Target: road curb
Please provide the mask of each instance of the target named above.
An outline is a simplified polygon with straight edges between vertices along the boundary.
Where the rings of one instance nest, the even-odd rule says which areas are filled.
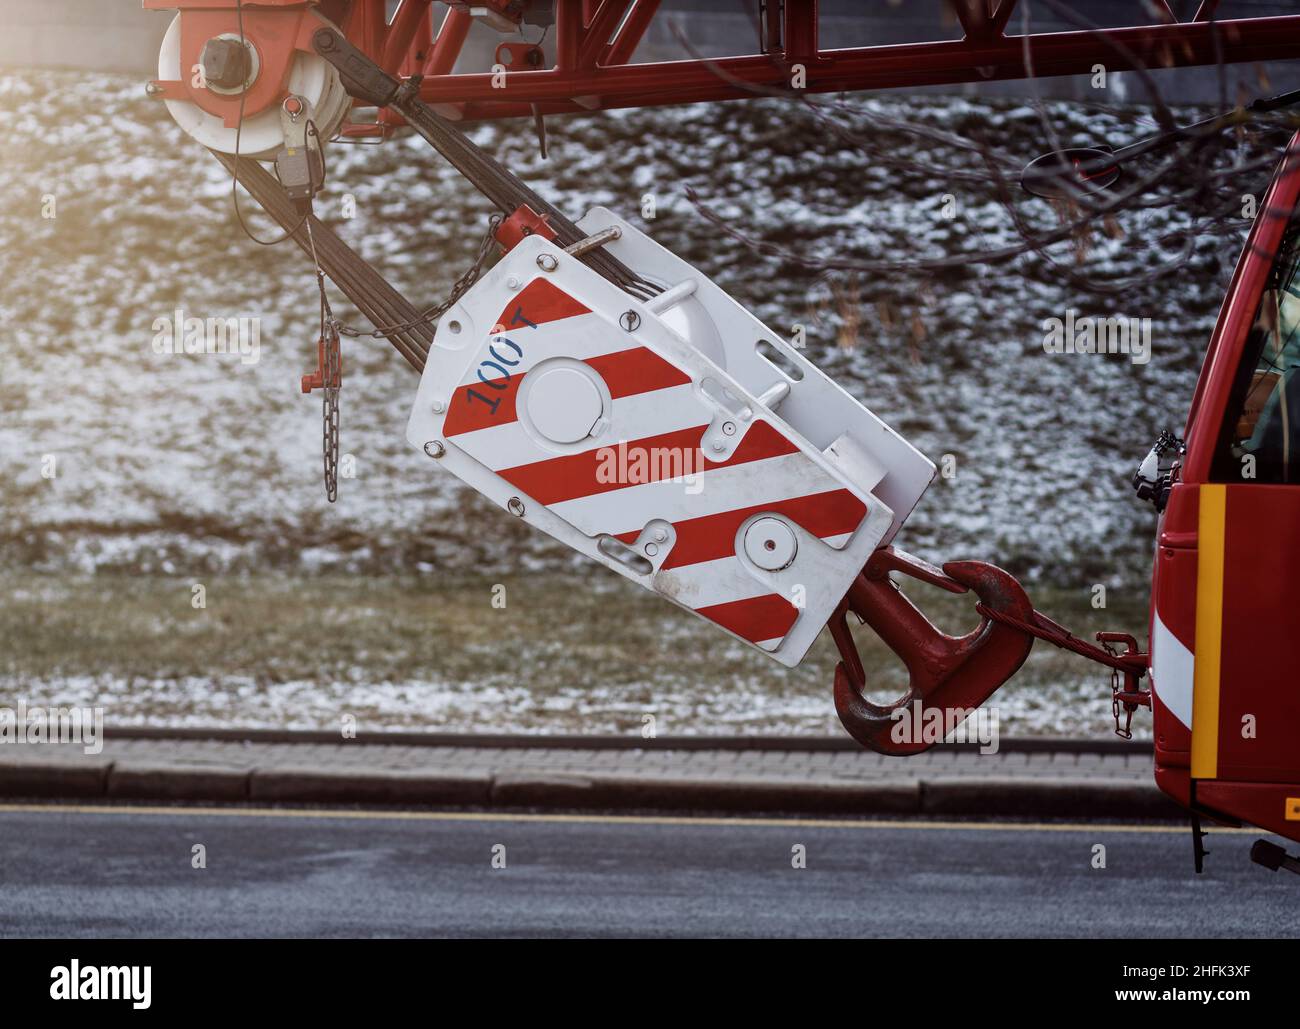
[[[493,782],[489,773],[425,773],[416,771],[348,772],[305,766],[300,768],[254,769],[249,780],[248,800],[256,802],[409,805],[483,806],[488,804]]]
[[[221,765],[202,765],[184,766],[121,762],[113,764],[107,775],[106,795],[111,798],[139,800],[202,800],[237,802],[249,799],[250,769]]]
[[[95,762],[82,761],[68,762],[39,761],[0,766],[0,796],[15,797],[56,798],[77,799],[106,796],[107,782],[112,766],[109,761]]]
[[[929,815],[961,815],[976,814],[993,816],[1026,815],[1034,817],[1185,818],[1185,812],[1155,786],[1154,782],[1143,783],[1082,779],[1025,780],[1009,778],[936,778],[922,780],[920,812]]]
[[[722,780],[673,777],[599,776],[504,773],[494,778],[491,794],[492,806],[736,811],[741,812],[776,811],[807,813],[907,814],[920,812],[921,791],[918,782],[840,783],[752,779]]]
[[[759,735],[690,735],[644,738],[638,733],[625,735],[609,734],[436,733],[404,731],[360,732],[344,739],[338,731],[221,727],[106,726],[103,734],[106,739],[246,742],[277,744],[335,744],[454,748],[602,750],[684,750],[823,752],[860,752],[862,746],[846,735],[817,736]],[[1126,740],[1115,737],[1086,738],[1053,736],[1004,737],[998,741],[1000,753],[1133,754],[1153,754],[1152,740]],[[937,743],[933,751],[979,751],[981,743]]]
[[[425,772],[404,770],[345,771],[321,766],[250,768],[212,765],[30,763],[0,765],[0,796],[8,798],[393,806],[466,807],[493,809],[657,810],[826,815],[1165,819],[1183,817],[1183,812],[1151,783],[1098,779],[928,776],[872,781],[781,779],[770,777],[705,778],[512,771]]]

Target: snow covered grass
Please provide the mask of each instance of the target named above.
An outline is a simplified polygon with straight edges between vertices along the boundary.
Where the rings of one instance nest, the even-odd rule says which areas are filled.
[[[348,713],[366,730],[639,732],[645,714],[654,714],[659,733],[839,733],[831,696],[836,651],[824,637],[801,668],[788,671],[602,569],[589,574],[553,573],[492,578],[462,574],[416,577],[231,575],[203,581],[205,607],[193,607],[195,581],[179,576],[104,574],[86,578],[7,573],[0,581],[0,697],[32,703],[102,705],[115,724],[284,726],[333,730]],[[995,700],[1004,733],[1105,733],[1110,719],[1106,676],[1082,660],[1040,644],[1016,681]],[[1039,596],[1041,606],[1085,634],[1104,627],[1140,631],[1145,615],[1140,595],[1111,596],[1108,611],[1093,611],[1087,596],[1048,590]],[[878,640],[864,632],[859,638],[874,695],[888,700],[904,689],[904,671]],[[916,598],[948,632],[966,631],[976,623],[968,601],[929,589]]]

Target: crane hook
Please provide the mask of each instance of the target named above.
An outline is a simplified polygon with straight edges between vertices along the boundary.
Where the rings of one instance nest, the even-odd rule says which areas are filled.
[[[907,732],[908,715],[942,714],[944,725],[957,724],[982,703],[1021,667],[1032,646],[1035,636],[986,616],[975,630],[958,638],[939,631],[904,595],[889,575],[898,572],[958,594],[973,591],[983,607],[1027,621],[1034,616],[1033,605],[1016,579],[997,566],[975,561],[950,562],[939,568],[890,546],[873,553],[828,624],[842,658],[836,670],[834,694],[838,716],[850,735],[870,749],[889,755],[913,754],[928,749],[936,740],[917,731]],[[909,690],[891,705],[878,705],[865,698],[866,675],[848,628],[847,615],[851,611],[872,628],[902,660],[909,673]]]

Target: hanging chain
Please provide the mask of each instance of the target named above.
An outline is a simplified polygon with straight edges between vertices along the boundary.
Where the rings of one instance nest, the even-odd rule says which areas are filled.
[[[364,337],[382,339],[392,333],[407,331],[432,324],[442,317],[479,279],[492,252],[497,230],[502,220],[501,215],[493,215],[489,221],[489,226],[481,242],[473,264],[453,285],[448,297],[443,301],[425,310],[417,317],[409,321],[382,326],[370,330],[358,329],[336,321],[336,327],[341,335],[351,338]]]
[[[341,383],[341,367],[340,338],[332,320],[327,322],[324,331],[323,363],[324,383],[322,406],[323,432],[323,464],[325,488],[328,501],[332,503],[337,499],[339,444],[339,395]]]
[[[381,339],[391,334],[429,325],[443,316],[480,278],[491,254],[496,232],[501,220],[500,215],[492,216],[473,264],[454,284],[446,300],[425,310],[416,318],[403,323],[381,326],[369,331],[349,327],[334,315],[327,296],[324,271],[318,258],[312,228],[312,217],[310,213],[305,220],[310,252],[315,269],[320,305],[320,371],[323,390],[322,413],[322,442],[324,483],[328,501],[332,503],[337,500],[340,426],[341,352],[341,335],[353,338],[365,337]]]
[[[320,304],[320,362],[322,391],[322,452],[324,481],[327,500],[333,504],[337,498],[340,425],[341,349],[338,322],[334,316],[326,294],[324,273],[317,256],[312,229],[312,217],[309,213],[306,219],[307,233],[316,274]]]

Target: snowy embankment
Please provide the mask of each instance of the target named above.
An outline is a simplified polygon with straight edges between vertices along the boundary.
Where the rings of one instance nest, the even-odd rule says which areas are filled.
[[[299,395],[297,377],[314,364],[315,304],[310,268],[294,249],[255,247],[235,224],[226,176],[129,78],[11,71],[0,79],[6,138],[0,181],[0,354],[0,471],[5,483],[0,548],[11,567],[145,570],[339,566],[359,570],[556,567],[570,558],[547,540],[518,531],[405,445],[403,432],[414,376],[383,342],[347,341],[342,448],[357,460],[336,507],[325,505],[319,483],[319,401]],[[636,216],[647,192],[659,201],[648,231],[701,267],[778,330],[805,323],[809,355],[934,459],[952,454],[957,475],[932,487],[898,542],[930,558],[975,557],[997,561],[1034,581],[1143,584],[1153,516],[1129,496],[1126,478],[1159,427],[1180,425],[1236,242],[1207,240],[1175,275],[1116,302],[1083,297],[1036,261],[957,269],[937,276],[863,276],[849,289],[790,262],[759,256],[704,224],[683,196],[691,185],[745,231],[801,253],[890,257],[942,252],[973,236],[995,246],[1012,238],[994,200],[937,176],[927,184],[899,175],[828,133],[796,108],[764,101],[551,120],[552,158],[541,161],[530,132],[516,125],[475,127],[473,137],[574,214],[597,202]],[[472,189],[416,139],[400,139],[380,148],[334,147],[322,213],[337,216],[345,192],[356,197],[357,215],[339,230],[417,303],[433,302],[470,260],[488,212]],[[1008,152],[1032,154],[1042,131],[1028,107],[954,100],[864,100],[859,133],[882,154],[907,153],[942,170],[952,151],[871,126],[874,111],[965,133],[984,131]],[[1043,321],[1069,309],[1153,319],[1152,361],[1043,353]],[[155,354],[155,322],[179,309],[192,316],[260,318],[259,361]],[[1132,131],[1132,122],[1054,108],[1059,131],[1076,141]],[[1088,260],[1118,269],[1136,264],[1123,239],[1097,238]],[[1178,218],[1157,211],[1147,219],[1152,232],[1176,229]],[[955,196],[958,217],[942,217],[943,194]],[[56,198],[57,218],[41,218],[44,196]]]

